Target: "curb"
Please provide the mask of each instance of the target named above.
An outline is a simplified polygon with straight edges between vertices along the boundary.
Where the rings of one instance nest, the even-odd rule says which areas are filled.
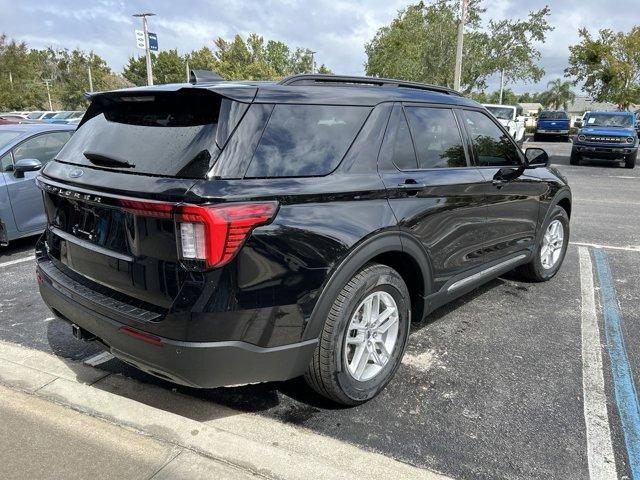
[[[444,480],[450,478],[437,473],[415,467],[341,441],[257,415],[238,411],[108,372],[77,362],[60,358],[54,355],[0,340],[0,384],[23,391],[189,450],[212,459],[270,479],[318,480],[355,479],[378,476],[384,478],[426,480]]]

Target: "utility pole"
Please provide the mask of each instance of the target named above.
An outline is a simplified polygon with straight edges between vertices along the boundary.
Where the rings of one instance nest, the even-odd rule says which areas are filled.
[[[454,90],[460,90],[461,78],[463,46],[464,28],[468,4],[468,0],[461,0],[461,14],[458,27],[456,51],[454,75]]]
[[[46,86],[47,96],[48,96],[49,110],[51,111],[53,110],[51,97],[49,85],[51,80],[47,79],[45,79],[44,82]]]
[[[189,63],[187,59],[186,66],[186,83],[189,83],[190,81],[190,74]]]
[[[148,12],[149,13],[141,13],[135,14],[132,16],[142,18],[143,24],[143,28],[145,44],[146,61],[147,77],[147,82],[149,86],[153,85],[153,75],[152,70],[151,55],[149,45],[148,30],[147,17],[152,16],[156,14]]]
[[[88,73],[89,87],[89,91],[92,92],[93,92],[93,82],[92,78],[91,65],[89,65],[88,68]]]
[[[9,71],[9,76],[10,88],[12,91],[13,87],[13,82],[12,73],[13,72]]]
[[[315,51],[309,51],[309,52],[311,55],[311,74],[314,74],[315,72],[315,57],[314,57],[317,52]]]
[[[500,90],[499,100],[499,104],[501,104],[503,103],[503,99],[504,81],[504,69],[501,70]]]

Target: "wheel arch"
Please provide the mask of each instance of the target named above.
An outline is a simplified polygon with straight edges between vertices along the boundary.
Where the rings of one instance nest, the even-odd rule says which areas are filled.
[[[418,241],[408,234],[395,230],[391,230],[379,233],[360,242],[332,271],[317,301],[303,334],[303,341],[317,338],[320,334],[334,299],[346,283],[361,269],[367,264],[372,262],[384,264],[397,271],[403,278],[410,293],[412,308],[412,318],[420,320],[425,312],[425,296],[431,292],[431,263],[427,253]]]

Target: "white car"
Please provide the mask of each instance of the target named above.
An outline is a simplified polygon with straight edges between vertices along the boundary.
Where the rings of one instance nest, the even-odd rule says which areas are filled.
[[[516,106],[505,105],[485,104],[484,107],[507,129],[509,133],[517,142],[521,142],[524,140],[526,127],[526,121],[525,116],[521,115]]]

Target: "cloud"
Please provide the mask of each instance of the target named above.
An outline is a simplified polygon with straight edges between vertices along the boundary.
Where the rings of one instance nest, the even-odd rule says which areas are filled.
[[[171,0],[137,0],[133,1],[107,0],[20,0],[0,0],[0,8],[3,12],[0,30],[18,40],[23,40],[36,49],[49,46],[92,50],[104,58],[114,70],[120,71],[130,56],[142,53],[135,46],[134,29],[141,28],[139,20],[130,16],[135,12],[152,10],[158,15],[149,19],[150,30],[158,34],[161,49],[177,48],[182,54],[205,45],[212,47],[214,39],[220,36],[228,38],[238,33],[245,36],[255,32],[269,39],[281,40],[293,47],[305,47],[317,51],[317,62],[326,64],[338,73],[359,75],[364,73],[364,46],[375,34],[378,28],[389,23],[409,2],[398,0],[245,0],[194,0],[186,2]],[[614,4],[597,0],[528,0],[485,0],[486,18],[518,18],[526,15],[529,10],[542,8],[551,2],[551,22],[555,29],[544,44],[537,45],[543,55],[540,62],[546,72],[545,78],[534,86],[520,82],[508,86],[518,92],[545,89],[547,81],[563,75],[568,56],[568,46],[577,40],[577,29],[584,26],[593,31],[603,27],[628,31],[637,17],[629,12],[637,12],[637,0],[619,0]],[[491,87],[497,87],[498,79],[492,78]]]

